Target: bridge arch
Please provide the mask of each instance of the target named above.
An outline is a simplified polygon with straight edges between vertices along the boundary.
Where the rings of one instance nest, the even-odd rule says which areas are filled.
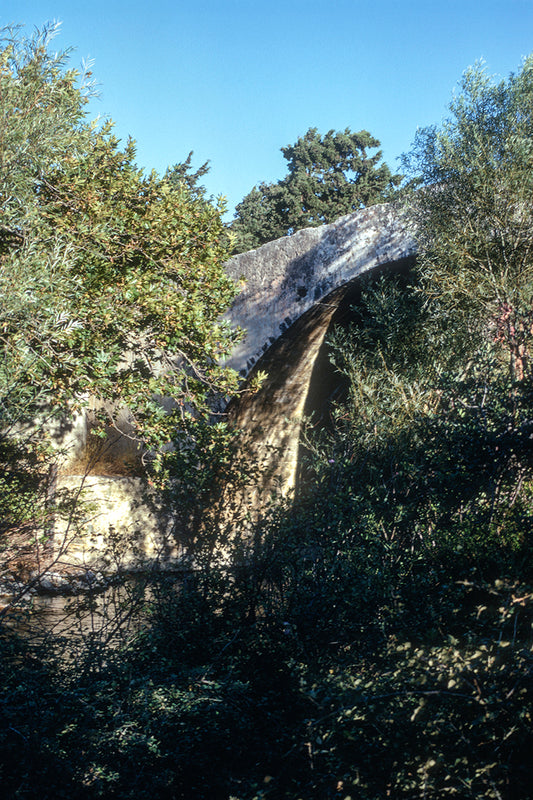
[[[245,377],[276,340],[286,332],[299,318],[334,292],[359,276],[378,267],[412,256],[415,251],[415,243],[403,212],[392,204],[378,204],[343,217],[328,225],[300,230],[294,234],[266,244],[259,248],[236,256],[226,264],[227,273],[242,287],[226,315],[229,324],[242,328],[246,333],[226,363]]]
[[[292,490],[297,479],[302,419],[320,379],[317,370],[329,331],[351,308],[360,292],[362,276],[386,271],[407,269],[415,259],[415,244],[402,216],[392,205],[385,204],[362,210],[323,227],[307,229],[237,257],[227,264],[229,273],[244,280],[244,287],[227,316],[245,330],[245,337],[228,363],[250,380],[259,370],[267,374],[259,392],[246,394],[229,405],[229,419],[243,431],[250,456],[262,464],[264,485],[257,487],[258,495],[269,489],[274,478],[286,492]]]
[[[228,410],[229,420],[242,430],[248,452],[262,466],[262,485],[257,487],[258,498],[276,482],[286,494],[294,488],[300,471],[302,422],[310,412],[324,407],[326,398],[331,391],[332,373],[326,369],[328,336],[336,325],[349,322],[361,294],[362,276],[357,276],[323,298],[297,319],[265,352],[255,363],[247,376],[250,381],[259,371],[267,373],[259,391],[244,394],[229,405]],[[414,264],[414,256],[410,255],[369,270],[364,274],[375,276],[388,272],[404,272]]]

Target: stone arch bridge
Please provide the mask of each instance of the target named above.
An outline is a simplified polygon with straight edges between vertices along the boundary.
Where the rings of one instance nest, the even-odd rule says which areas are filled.
[[[392,205],[384,204],[364,209],[322,227],[306,229],[233,258],[226,264],[229,274],[243,287],[226,316],[232,324],[245,330],[245,335],[227,363],[241,374],[244,380],[260,369],[269,375],[257,393],[246,392],[228,408],[229,417],[245,432],[247,452],[265,467],[263,484],[255,489],[258,496],[268,489],[274,475],[285,490],[291,490],[296,480],[301,421],[312,386],[314,369],[328,331],[360,286],[360,276],[369,272],[408,264],[414,258],[415,244],[402,215]],[[155,515],[140,501],[141,479],[96,467],[85,475],[68,463],[57,484],[77,491],[81,484],[91,512],[83,524],[83,537],[69,545],[69,562],[85,562],[91,549],[97,555],[105,548],[110,528],[123,537],[138,536],[135,563],[163,555],[171,559],[177,554],[176,543],[165,537],[164,515]],[[84,448],[87,435],[85,420],[79,418],[70,434],[75,462]],[[131,456],[127,438],[106,442],[106,451],[117,463]],[[65,541],[66,533],[59,529],[55,537],[60,543]]]
[[[246,434],[249,445],[266,468],[265,475],[275,475],[285,490],[292,489],[296,480],[302,416],[313,388],[317,363],[328,332],[357,296],[363,274],[408,266],[415,257],[415,242],[403,216],[392,204],[381,204],[360,210],[325,226],[305,229],[233,258],[227,265],[228,273],[243,286],[227,315],[232,324],[243,328],[245,335],[227,363],[246,377],[260,370],[268,374],[260,390],[254,394],[246,394],[228,408],[231,418]]]

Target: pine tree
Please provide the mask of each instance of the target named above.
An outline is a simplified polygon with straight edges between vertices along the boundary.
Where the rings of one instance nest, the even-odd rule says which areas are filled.
[[[196,188],[185,180],[175,182],[176,169],[166,178],[143,174],[135,164],[135,144],[130,140],[123,147],[113,133],[112,123],[95,124],[85,116],[91,77],[66,68],[67,53],[52,55],[48,46],[55,29],[49,28],[26,39],[19,30],[4,31],[0,53],[0,294],[3,303],[0,312],[0,501],[12,510],[3,517],[8,529],[16,528],[22,516],[36,520],[36,511],[20,509],[21,485],[43,486],[53,455],[45,448],[48,422],[67,420],[90,403],[99,410],[95,423],[97,432],[120,427],[119,411],[128,408],[127,435],[137,443],[145,469],[167,476],[166,464],[173,452],[184,454],[180,464],[174,455],[173,469],[192,471],[197,459],[227,434],[221,426],[209,426],[213,394],[230,394],[236,386],[236,375],[219,366],[219,360],[231,348],[235,335],[219,319],[236,292],[222,267],[227,257],[227,233],[221,220],[222,206],[211,205]],[[165,398],[166,412],[156,398]],[[38,417],[45,427],[34,427]],[[188,161],[181,170],[187,177]]]
[[[261,184],[250,192],[237,207],[235,217],[231,227],[236,236],[236,251],[241,252],[306,227],[321,225],[366,206],[390,199],[400,180],[400,175],[392,175],[386,164],[381,162],[381,150],[369,156],[368,151],[379,147],[380,143],[366,131],[352,133],[348,127],[342,132],[330,131],[322,137],[316,128],[312,128],[294,144],[280,149],[288,163],[288,174],[276,184]]]

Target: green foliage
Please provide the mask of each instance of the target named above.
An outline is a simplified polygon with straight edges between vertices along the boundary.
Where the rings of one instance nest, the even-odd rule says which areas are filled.
[[[531,334],[532,270],[531,258],[533,178],[533,138],[532,134],[533,60],[528,57],[519,72],[496,85],[479,65],[466,71],[460,93],[450,106],[450,116],[439,129],[431,128],[419,130],[412,152],[404,159],[404,166],[415,185],[421,187],[408,198],[417,229],[426,294],[441,297],[449,313],[463,316],[463,327],[473,329],[490,324],[511,360],[511,367],[518,378],[528,370],[528,338]]]
[[[90,405],[95,411],[95,434],[120,430],[136,443],[144,465],[160,483],[171,478],[171,454],[181,441],[193,461],[196,440],[219,442],[220,428],[207,426],[213,396],[233,392],[237,376],[219,366],[220,359],[230,350],[236,336],[219,319],[236,291],[222,268],[227,255],[227,234],[221,220],[222,207],[207,202],[197,184],[206,166],[190,176],[190,158],[161,178],[154,172],[145,176],[135,165],[135,146],[131,140],[121,147],[108,121],[100,125],[87,120],[85,106],[90,90],[89,77],[65,68],[67,54],[51,54],[48,47],[53,27],[26,39],[19,31],[4,31],[0,53],[0,203],[3,221],[0,230],[0,459],[6,475],[12,475],[15,461],[24,471],[33,458],[45,462],[30,472],[39,489],[35,496],[47,497],[46,482],[57,457],[45,444],[60,441],[68,419]],[[3,492],[2,501],[10,504],[12,525],[16,526],[13,503]],[[22,450],[13,462],[14,441]]]
[[[191,172],[192,167],[191,164],[193,152],[192,150],[185,161],[174,165],[168,168],[166,172],[165,177],[172,186],[177,189],[187,187],[190,193],[197,197],[205,197],[205,187],[198,183],[202,177],[208,173],[209,169],[209,162],[206,162],[197,169],[196,172]]]
[[[533,732],[532,405],[530,352],[531,275],[525,216],[530,213],[528,143],[529,59],[520,73],[496,89],[475,70],[467,75],[464,94],[455,101],[456,121],[419,136],[413,159],[424,139],[422,178],[430,184],[412,197],[421,237],[421,258],[412,273],[368,282],[347,329],[337,329],[330,343],[332,359],[348,390],[333,409],[330,429],[307,439],[307,485],[292,504],[273,499],[248,540],[237,531],[224,539],[219,497],[194,524],[190,535],[203,538],[197,569],[178,576],[160,573],[72,603],[80,636],[36,635],[36,625],[16,637],[6,624],[0,631],[0,773],[5,797],[195,798],[208,800],[305,800],[457,797],[513,800],[531,797]],[[183,199],[180,219],[204,220],[205,200],[183,185],[188,163],[173,188],[138,175],[129,160],[117,164],[106,132],[99,141],[106,169],[101,174],[91,157],[64,167],[37,194],[48,215],[40,224],[51,238],[78,231],[69,260],[73,285],[105,309],[103,296],[120,274],[142,280],[145,269],[160,293],[156,264],[144,262],[128,232],[145,242],[137,193],[122,190],[141,181],[149,213],[157,190],[166,224],[174,220],[173,201]],[[173,503],[187,505],[186,493],[171,482],[176,473],[205,500],[220,474],[247,474],[231,450],[231,432],[223,423],[211,429],[198,411],[186,425],[189,398],[175,418],[187,434],[159,465]],[[7,519],[30,520],[25,498],[34,490],[21,478],[37,474],[40,453],[31,447],[8,454],[11,466],[0,485],[10,504]],[[185,348],[171,333],[181,319],[196,336],[195,317],[175,315],[167,332],[160,317],[174,312],[145,306],[142,293],[133,314],[119,280],[118,301],[147,337],[152,319],[168,347]],[[175,285],[187,287],[157,221],[153,221],[155,261],[169,269]],[[211,389],[191,352],[180,390],[198,380],[199,410]],[[76,403],[76,370],[55,389],[46,383],[37,397],[47,403],[71,390]],[[167,434],[155,403],[150,408],[150,443],[164,443]],[[109,180],[127,226],[119,230],[106,201],[105,180]],[[15,309],[39,342],[22,290]],[[68,193],[88,169],[95,194]],[[110,388],[129,368],[108,355]],[[138,385],[133,374],[121,393],[135,409]],[[5,247],[11,259],[25,250],[16,230]],[[438,172],[453,141],[457,171]],[[127,340],[113,334],[118,320],[106,320],[120,355]],[[81,353],[82,329],[73,328],[69,339]],[[105,373],[94,369],[102,397],[106,397]],[[68,354],[60,329],[53,350]],[[497,217],[511,208],[494,241]],[[478,143],[494,169],[487,172]],[[507,202],[494,211],[505,188]],[[28,407],[38,401],[27,388]],[[34,375],[45,374],[37,358]]]
[[[44,797],[131,798],[297,798],[414,798],[450,796],[464,798],[529,797],[531,772],[528,757],[533,742],[531,637],[532,585],[511,579],[488,580],[473,572],[461,580],[459,572],[434,570],[397,594],[388,631],[376,624],[377,608],[360,602],[339,611],[321,604],[315,615],[329,615],[330,637],[318,643],[311,627],[300,626],[282,602],[251,624],[231,611],[245,600],[240,583],[220,577],[217,593],[208,595],[194,578],[175,585],[167,577],[151,585],[150,615],[129,645],[98,650],[94,636],[64,649],[57,638],[21,643],[6,631],[2,634],[0,760],[4,797],[32,797],[38,787]],[[321,586],[306,566],[308,585]],[[349,591],[348,572],[343,577],[345,591]]]
[[[337,218],[371,204],[391,199],[394,188],[400,182],[400,176],[392,175],[387,165],[381,162],[381,150],[371,156],[366,152],[379,147],[380,142],[364,130],[353,134],[349,128],[339,132],[331,131],[321,137],[316,129],[312,128],[293,145],[280,149],[288,163],[288,175],[276,184],[261,184],[250,192],[237,207],[231,229],[236,235],[236,252],[242,252],[294,232],[302,228],[332,222]]]

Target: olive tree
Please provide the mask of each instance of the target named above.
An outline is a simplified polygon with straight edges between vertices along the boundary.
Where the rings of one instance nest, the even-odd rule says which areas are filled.
[[[533,236],[533,60],[531,56],[524,60],[521,69],[506,80],[495,82],[478,63],[465,73],[458,93],[450,105],[450,114],[440,128],[432,127],[419,130],[412,150],[404,159],[404,166],[418,190],[408,198],[418,233],[420,266],[427,295],[440,298],[449,313],[460,317],[473,333],[474,329],[485,339],[489,327],[495,340],[501,342],[514,377],[521,378],[529,371],[529,340],[532,332],[533,270],[532,248]]]
[[[95,433],[103,436],[108,428],[121,429],[119,411],[128,408],[127,434],[139,448],[141,472],[160,484],[180,477],[180,469],[200,476],[198,459],[229,437],[223,423],[210,425],[213,396],[234,392],[237,376],[218,365],[236,336],[220,318],[236,291],[223,268],[228,237],[221,220],[222,206],[208,202],[184,180],[174,181],[155,172],[146,175],[135,165],[135,144],[130,140],[124,145],[114,136],[112,122],[95,123],[87,117],[87,103],[91,93],[90,76],[67,68],[68,53],[51,54],[49,44],[55,28],[46,28],[27,39],[19,29],[3,30],[0,51],[0,389],[0,501],[3,507],[2,546],[8,547],[15,533],[26,527],[46,528],[49,473],[56,460],[47,431],[88,407],[96,408]],[[187,176],[187,161],[178,174]]]

